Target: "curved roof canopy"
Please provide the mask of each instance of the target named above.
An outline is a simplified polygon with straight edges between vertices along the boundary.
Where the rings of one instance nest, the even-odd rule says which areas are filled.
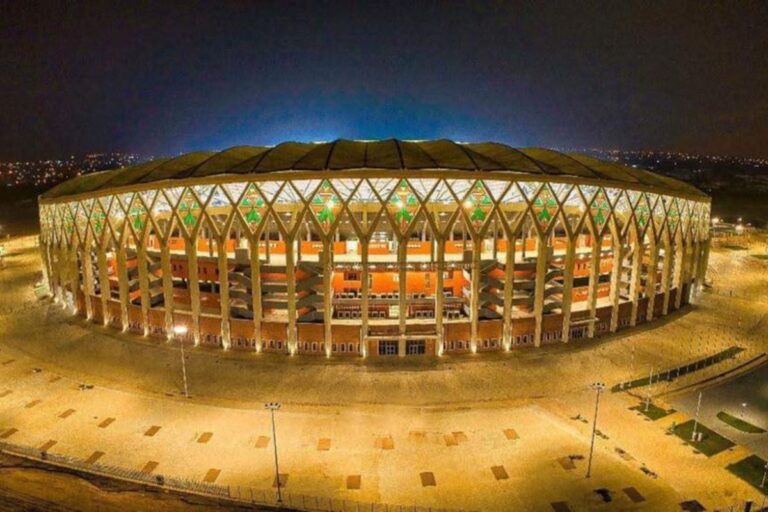
[[[559,177],[618,182],[621,186],[652,189],[662,193],[677,194],[703,199],[709,197],[688,183],[651,172],[574,153],[568,154],[541,148],[514,148],[504,144],[492,142],[476,143],[457,143],[449,140],[409,141],[394,139],[375,141],[359,141],[340,139],[332,142],[316,143],[285,142],[272,147],[239,146],[216,152],[211,151],[189,153],[173,158],[163,158],[126,168],[83,175],[64,182],[42,195],[40,199],[53,199],[71,195],[103,191],[119,187],[180,179],[208,178],[217,175],[243,175],[299,171],[387,170],[391,171],[454,170],[488,173],[515,172],[555,180]]]

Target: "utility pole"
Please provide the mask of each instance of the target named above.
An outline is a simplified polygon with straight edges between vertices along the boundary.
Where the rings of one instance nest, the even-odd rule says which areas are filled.
[[[700,391],[699,393],[697,406],[691,440],[692,442],[696,439],[699,417],[700,409],[702,397],[702,392]]]
[[[596,432],[598,413],[599,404],[599,400],[601,392],[605,389],[606,385],[600,382],[596,382],[591,385],[592,389],[596,391],[595,412],[594,410],[593,426],[591,440],[590,450],[586,478],[590,478],[591,474],[592,461]]]
[[[275,411],[280,409],[281,404],[276,402],[265,403],[265,408],[269,410],[271,414],[271,420],[272,424],[274,456],[277,493],[277,502],[280,506],[282,504],[281,485],[279,470],[276,429],[275,424],[275,417],[274,415]]]

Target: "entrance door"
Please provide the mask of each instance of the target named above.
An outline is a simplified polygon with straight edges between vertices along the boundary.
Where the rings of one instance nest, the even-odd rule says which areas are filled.
[[[378,355],[383,356],[397,355],[398,351],[398,341],[388,341],[380,340],[378,343]]]
[[[406,340],[406,355],[421,355],[425,354],[425,340]]]

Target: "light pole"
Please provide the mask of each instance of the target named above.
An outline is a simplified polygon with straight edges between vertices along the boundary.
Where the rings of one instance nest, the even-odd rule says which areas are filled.
[[[702,397],[702,392],[700,391],[699,393],[697,405],[696,413],[694,421],[694,426],[692,432],[691,442],[697,441],[696,440],[697,431],[700,409]]]
[[[187,327],[183,325],[178,325],[173,328],[174,335],[179,338],[182,369],[184,392],[185,398],[189,398],[187,380],[185,359],[184,348],[184,341],[183,337],[187,332]]]
[[[766,478],[768,475],[768,461],[764,467],[764,472],[760,488],[763,494],[763,497],[760,512],[764,511],[765,509],[766,498],[768,495],[765,490]]]
[[[274,454],[277,496],[277,503],[282,505],[281,484],[280,479],[278,458],[276,430],[275,423],[275,417],[274,415],[275,411],[280,409],[281,404],[277,402],[270,402],[265,404],[265,409],[269,410],[271,414],[271,419],[272,425]]]
[[[606,385],[600,382],[596,382],[591,385],[592,389],[596,391],[595,411],[594,413],[593,426],[591,440],[590,450],[586,478],[590,478],[591,474],[592,461],[596,432],[597,419],[598,415],[599,400],[601,392],[605,389]]]

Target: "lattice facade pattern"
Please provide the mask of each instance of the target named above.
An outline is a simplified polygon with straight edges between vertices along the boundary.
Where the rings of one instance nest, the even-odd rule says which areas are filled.
[[[260,351],[333,355],[437,354],[497,350],[591,337],[652,320],[684,305],[704,278],[708,254],[709,201],[601,185],[529,180],[493,172],[479,180],[476,173],[435,171],[402,174],[396,171],[318,172],[311,178],[272,175],[208,178],[129,187],[68,198],[40,200],[41,244],[46,276],[57,299],[92,320],[142,334],[174,338],[174,326],[187,326],[189,342]],[[376,290],[378,276],[387,274],[394,284],[385,291]]]

